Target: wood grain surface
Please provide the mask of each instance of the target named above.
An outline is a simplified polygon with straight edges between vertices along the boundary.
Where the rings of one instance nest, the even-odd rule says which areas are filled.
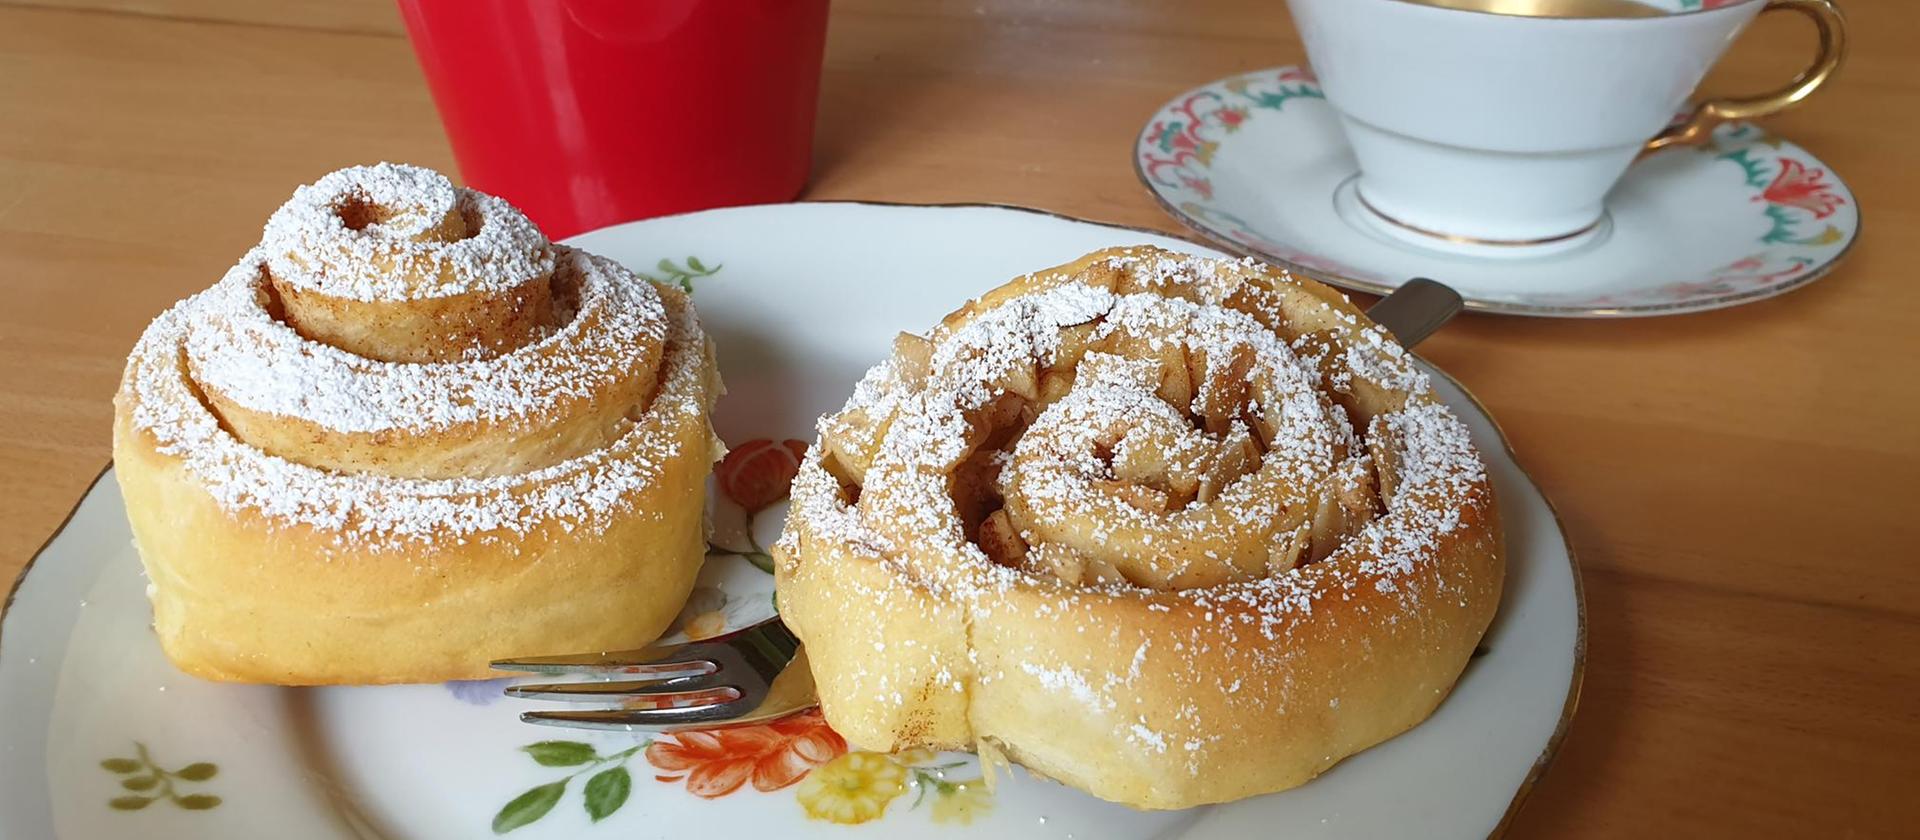
[[[1831,88],[1769,125],[1824,158],[1857,192],[1867,234],[1837,273],[1785,297],[1713,313],[1616,323],[1463,317],[1422,350],[1473,388],[1501,419],[1524,463],[1558,504],[1584,567],[1591,631],[1585,695],[1565,747],[1513,828],[1518,837],[1914,837],[1920,827],[1920,391],[1920,283],[1900,245],[1919,230],[1920,12],[1903,0],[1845,0],[1853,31],[1852,56]],[[0,3],[0,482],[0,584],[13,578],[108,459],[111,396],[126,352],[145,323],[171,302],[212,283],[257,237],[263,220],[296,186],[338,166],[387,158],[451,170],[454,164],[393,7],[385,0],[68,0]],[[1127,152],[1144,119],[1174,93],[1214,78],[1304,58],[1282,4],[1273,0],[968,0],[959,3],[846,0],[835,5],[823,86],[816,170],[808,198],[1005,202],[1177,232],[1134,179]],[[1798,67],[1813,37],[1798,21],[1762,19],[1707,82],[1710,93],[1770,88]]]

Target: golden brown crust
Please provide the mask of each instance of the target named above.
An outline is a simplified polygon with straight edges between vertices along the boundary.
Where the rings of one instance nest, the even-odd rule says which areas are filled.
[[[693,584],[704,550],[701,489],[708,469],[708,431],[692,423],[668,430],[692,456],[663,462],[659,481],[627,499],[632,512],[615,518],[599,533],[570,532],[558,518],[525,533],[433,543],[342,546],[337,531],[281,522],[256,510],[230,510],[215,499],[182,461],[157,451],[153,437],[133,427],[124,413],[115,425],[115,471],[153,588],[154,628],[168,657],[183,670],[208,679],[290,685],[419,682],[486,678],[492,659],[567,651],[629,649],[650,642],[669,626]]]
[[[967,324],[1024,298],[1076,284],[1132,295],[1171,296],[1248,312],[1290,346],[1319,389],[1356,428],[1346,463],[1365,465],[1379,487],[1329,471],[1317,498],[1301,527],[1315,535],[1258,572],[1218,565],[1203,581],[1143,572],[1125,557],[1085,546],[1070,549],[1083,564],[1107,564],[1130,584],[1031,563],[1013,569],[988,558],[1010,555],[1000,525],[981,522],[984,544],[965,532],[963,506],[908,515],[913,541],[902,540],[877,519],[874,496],[893,493],[891,456],[916,429],[942,373],[907,378],[884,366],[871,375],[847,411],[822,421],[823,436],[798,478],[787,531],[775,552],[783,617],[805,641],[828,719],[851,743],[869,749],[992,745],[1035,772],[1137,808],[1177,808],[1224,801],[1300,785],[1345,757],[1423,721],[1450,689],[1494,614],[1504,576],[1502,539],[1490,484],[1465,435],[1403,353],[1341,296],[1322,286],[1248,264],[1193,260],[1144,248],[1109,250],[1014,281],[953,314],[929,339],[936,360]],[[1207,424],[1208,401],[1175,386],[1196,428]],[[1257,468],[1236,479],[1273,493],[1290,492],[1283,481],[1265,485]],[[1061,554],[1060,544],[1030,532],[1031,554]],[[1150,515],[1165,517],[1207,507],[1198,503]],[[1178,495],[1178,479],[1148,487]]]

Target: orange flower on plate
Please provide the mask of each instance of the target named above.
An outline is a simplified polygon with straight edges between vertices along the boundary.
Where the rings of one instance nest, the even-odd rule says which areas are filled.
[[[645,757],[650,764],[666,773],[655,777],[664,783],[685,780],[688,791],[704,798],[717,798],[732,793],[750,781],[755,789],[764,792],[782,789],[804,779],[812,770],[847,752],[845,739],[830,729],[818,709],[768,724],[676,733],[668,740],[656,740],[646,748]]]
[[[803,441],[791,439],[780,442],[758,438],[731,450],[714,471],[719,490],[750,513],[757,512],[786,497],[808,445]]]

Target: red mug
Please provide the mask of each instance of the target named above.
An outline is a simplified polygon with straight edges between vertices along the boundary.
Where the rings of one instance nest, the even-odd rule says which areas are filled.
[[[401,11],[466,183],[515,203],[555,239],[618,222],[719,206],[786,201],[796,197],[807,179],[829,0],[398,0]]]

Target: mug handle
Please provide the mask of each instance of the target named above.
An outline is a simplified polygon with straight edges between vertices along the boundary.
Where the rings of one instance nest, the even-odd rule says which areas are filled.
[[[1825,82],[1839,66],[1844,55],[1846,44],[1844,17],[1832,0],[1768,0],[1762,13],[1783,9],[1806,15],[1815,24],[1818,36],[1818,51],[1812,64],[1780,90],[1753,97],[1715,99],[1702,103],[1683,120],[1666,129],[1645,144],[1642,154],[1671,146],[1703,143],[1710,137],[1714,127],[1725,121],[1756,118],[1776,113],[1802,101]]]

